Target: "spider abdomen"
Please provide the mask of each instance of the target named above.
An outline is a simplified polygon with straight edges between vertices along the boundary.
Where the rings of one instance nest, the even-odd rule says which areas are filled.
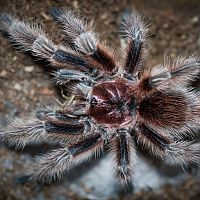
[[[132,88],[131,84],[126,81],[123,79],[116,79],[118,80],[103,82],[93,87],[91,101],[89,110],[89,114],[96,122],[100,124],[104,124],[109,126],[120,127],[130,122],[133,118],[134,113],[135,109],[135,99],[132,92],[131,93]]]

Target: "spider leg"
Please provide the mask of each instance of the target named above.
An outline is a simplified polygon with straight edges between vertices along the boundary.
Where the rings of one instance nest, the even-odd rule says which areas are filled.
[[[90,123],[85,123],[86,120],[83,114],[80,110],[80,105],[77,111],[71,108],[67,110],[62,110],[50,108],[49,107],[41,109],[37,111],[34,117],[30,117],[30,119],[22,120],[17,119],[10,123],[6,129],[1,131],[1,133],[4,143],[10,146],[13,146],[17,148],[21,148],[25,147],[29,143],[36,142],[41,140],[54,142],[69,143],[73,141],[76,141],[83,137],[90,129]]]
[[[65,69],[61,69],[57,71],[53,73],[53,74],[55,78],[54,78],[57,84],[61,85],[65,85],[66,84],[70,81],[77,81],[86,83],[90,84],[95,81],[89,76],[84,73],[81,73],[80,71]]]
[[[145,147],[151,150],[152,153],[159,157],[169,159],[172,161],[182,165],[186,165],[192,163],[198,163],[200,158],[200,144],[198,143],[194,143],[186,141],[177,140],[179,141],[177,141],[173,138],[166,135],[160,134],[147,126],[143,123],[140,123],[137,128],[136,130],[136,134],[137,142],[141,144]]]
[[[142,22],[142,18],[136,11],[132,12],[128,11],[122,15],[121,24],[121,31],[120,29],[121,36],[125,44],[124,53],[124,60],[123,67],[125,71],[129,74],[137,73],[137,72],[142,70],[141,65],[146,53],[145,51],[147,42],[147,33],[148,29],[147,25]]]
[[[195,81],[199,81],[200,69],[200,58],[196,56],[191,56],[189,57],[179,57],[175,63],[168,61],[167,63],[167,60],[165,66],[169,69],[171,76],[171,80],[176,84],[184,86],[188,86],[193,87],[193,85],[192,85]]]
[[[75,96],[82,97],[86,99],[87,99],[89,94],[92,89],[91,85],[92,86],[94,82],[94,81],[91,77],[85,74],[78,71],[72,70],[62,69],[53,73],[55,82],[60,85],[64,85],[65,92],[72,94]]]
[[[55,45],[52,40],[47,37],[42,27],[36,24],[31,24],[24,22],[5,13],[0,13],[0,31],[7,36],[12,43],[20,50],[24,52],[30,52],[34,56],[40,59],[44,59],[48,61],[52,66],[61,67],[75,67],[81,70],[91,69],[90,65],[86,63],[86,61],[82,58],[70,50],[63,46]]]
[[[63,174],[68,170],[74,166],[85,160],[88,160],[93,154],[98,155],[103,148],[104,144],[104,140],[102,139],[100,134],[95,133],[75,143],[71,144],[64,148],[60,148],[52,151],[42,156],[38,159],[37,164],[35,168],[35,172],[33,173],[32,178],[34,180],[40,180],[49,182],[52,180],[54,180],[62,178]]]
[[[97,36],[93,31],[92,23],[88,24],[86,21],[82,20],[75,16],[73,12],[65,9],[54,8],[52,9],[51,10],[51,14],[56,21],[61,25],[65,34],[67,42],[71,45],[72,48],[84,55],[84,56],[87,60],[92,66],[96,66],[106,72],[112,72],[115,68],[116,70],[116,65],[114,57],[113,52],[106,47],[105,45],[101,44]]]
[[[129,183],[131,183],[133,176],[133,169],[135,164],[136,156],[134,144],[130,135],[127,130],[121,130],[117,135],[111,142],[110,147],[110,153],[113,159],[113,162],[116,163],[115,167],[115,171],[117,178],[122,186],[126,186]]]
[[[179,57],[175,63],[168,61],[163,65],[156,66],[149,70],[145,70],[140,80],[139,86],[145,91],[150,92],[154,89],[162,90],[166,90],[168,88],[176,88],[178,84],[181,87],[196,89],[200,89],[199,88],[200,62],[199,58],[194,56],[190,56],[190,57],[183,58]]]

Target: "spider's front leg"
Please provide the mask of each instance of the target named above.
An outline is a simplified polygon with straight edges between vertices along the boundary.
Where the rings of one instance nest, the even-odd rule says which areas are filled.
[[[111,72],[117,68],[117,64],[116,64],[114,55],[112,51],[100,42],[97,36],[98,35],[93,32],[93,27],[92,23],[87,23],[86,21],[82,20],[74,15],[74,13],[65,9],[53,8],[51,11],[51,13],[54,18],[61,26],[66,37],[67,43],[71,45],[71,47],[77,51],[85,57],[88,62],[89,63],[93,66],[95,66],[100,69],[107,73]]]
[[[52,40],[47,37],[42,27],[36,24],[32,24],[24,22],[5,13],[0,13],[0,32],[6,35],[13,44],[20,50],[24,52],[29,52],[40,59],[48,60],[50,64],[55,67],[60,67],[77,68],[84,71],[92,68],[91,67],[85,60],[74,52],[64,46],[54,44]]]
[[[146,52],[145,49],[147,49],[147,38],[148,26],[144,23],[143,23],[140,15],[135,11],[131,12],[128,11],[123,14],[121,21],[121,28],[120,32],[121,34],[122,40],[125,44],[125,48],[123,49],[124,53],[123,52],[124,58],[123,69],[128,73],[130,77],[131,77],[134,72],[135,75],[138,71],[142,71],[141,66],[142,62],[145,57]]]

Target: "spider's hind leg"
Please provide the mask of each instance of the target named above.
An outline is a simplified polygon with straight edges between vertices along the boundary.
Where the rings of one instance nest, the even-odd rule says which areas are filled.
[[[134,144],[128,130],[124,129],[120,130],[119,129],[116,137],[112,139],[110,149],[110,154],[113,159],[113,162],[116,163],[115,167],[115,171],[117,179],[118,179],[121,186],[125,187],[131,184],[132,182],[133,174],[133,170],[135,163],[136,158],[135,160],[136,155],[135,151]]]
[[[59,148],[48,153],[44,155],[39,158],[35,167],[35,171],[32,176],[33,181],[34,180],[40,180],[49,182],[52,180],[61,179],[64,174],[67,170],[85,160],[87,160],[92,157],[91,156],[95,154],[97,156],[103,148],[104,146],[104,141],[101,137],[101,135],[97,133],[93,133],[93,134],[86,137],[81,140],[77,141],[79,142],[72,143],[66,147],[62,148]]]
[[[140,123],[137,128],[136,133],[137,142],[147,148],[150,149],[153,154],[163,159],[167,159],[181,165],[187,165],[191,163],[198,163],[200,158],[200,144],[198,143],[191,142],[179,140],[177,140],[173,138],[166,135],[164,136],[150,128],[143,123]]]

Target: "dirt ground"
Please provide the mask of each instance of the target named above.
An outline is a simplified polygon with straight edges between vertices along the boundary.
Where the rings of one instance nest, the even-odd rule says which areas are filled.
[[[27,20],[34,20],[41,23],[45,28],[48,34],[57,42],[62,42],[64,37],[55,22],[53,22],[48,10],[53,7],[67,7],[79,12],[90,19],[94,19],[97,32],[101,33],[100,37],[115,48],[119,47],[118,28],[118,20],[121,12],[128,8],[135,7],[144,14],[151,23],[151,33],[150,37],[151,45],[150,53],[146,65],[149,67],[162,63],[165,56],[171,56],[174,60],[178,55],[186,53],[188,54],[199,53],[200,47],[200,0],[160,0],[101,0],[97,1],[87,0],[83,1],[71,0],[7,0],[0,0],[0,12],[4,11],[21,17]],[[37,108],[42,105],[56,104],[56,99],[63,101],[60,95],[60,91],[55,88],[49,78],[46,66],[36,63],[28,56],[16,51],[4,37],[0,36],[0,123],[6,125],[9,118],[13,118],[17,116],[25,116]],[[20,185],[18,177],[23,174],[27,174],[36,152],[31,152],[32,156],[28,153],[14,152],[0,147],[0,200],[10,200],[55,199],[59,200],[68,199],[80,199],[79,194],[66,189],[64,184],[60,183],[59,186],[51,185],[32,184],[28,183]],[[153,189],[149,188],[147,190],[129,194],[119,194],[118,199],[133,200],[152,200],[156,199],[173,200],[195,200],[200,199],[200,182],[199,177],[191,175],[190,179],[176,186],[172,185],[164,185],[158,194]],[[43,150],[36,150],[37,153]]]

